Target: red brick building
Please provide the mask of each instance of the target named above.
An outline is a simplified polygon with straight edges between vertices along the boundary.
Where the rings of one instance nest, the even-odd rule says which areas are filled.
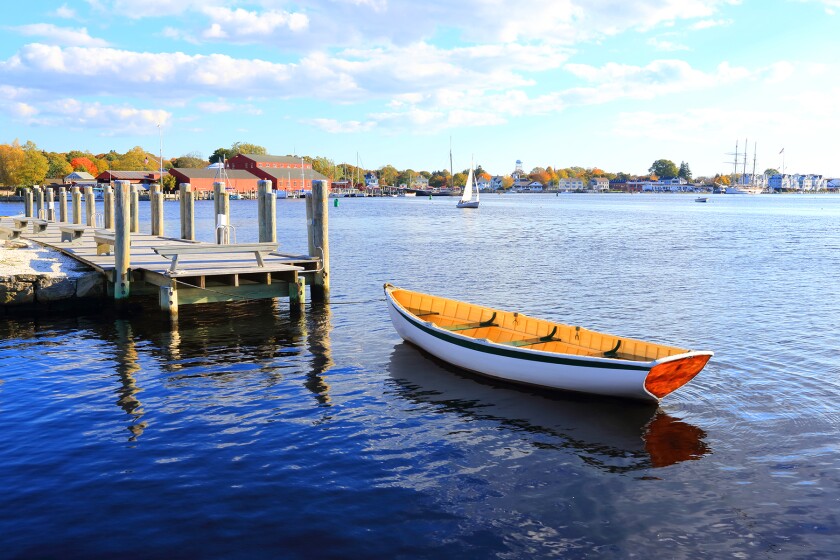
[[[313,180],[328,180],[325,176],[313,170],[310,162],[298,157],[249,154],[239,154],[226,161],[226,166],[229,170],[244,170],[254,175],[260,179],[272,181],[272,190],[311,190],[311,184]]]
[[[219,178],[219,170],[215,168],[173,168],[169,170],[169,174],[175,177],[177,184],[188,183],[192,186],[193,191],[212,191],[214,182],[220,181],[227,182],[226,186],[240,192],[245,192],[257,189],[257,181],[261,179],[253,174],[244,170],[228,169],[224,171],[226,178]]]

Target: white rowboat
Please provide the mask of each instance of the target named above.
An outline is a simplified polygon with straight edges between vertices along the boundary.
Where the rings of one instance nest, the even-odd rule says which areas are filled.
[[[401,337],[442,360],[461,368],[497,379],[547,388],[652,401],[657,401],[687,383],[701,371],[713,354],[709,351],[695,351],[596,332],[580,327],[562,324],[399,288],[386,283],[384,287],[392,323]]]

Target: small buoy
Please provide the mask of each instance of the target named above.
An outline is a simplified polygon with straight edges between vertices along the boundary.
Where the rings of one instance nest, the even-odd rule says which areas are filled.
[[[429,200],[432,200],[432,196],[430,193],[429,198]]]
[[[338,198],[335,198],[334,201],[334,207],[338,207],[339,206],[339,202]]]

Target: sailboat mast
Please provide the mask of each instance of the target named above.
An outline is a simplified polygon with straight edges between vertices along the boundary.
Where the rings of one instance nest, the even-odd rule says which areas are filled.
[[[452,147],[452,139],[450,135],[450,179],[451,183],[450,188],[454,188],[454,177],[453,168]]]

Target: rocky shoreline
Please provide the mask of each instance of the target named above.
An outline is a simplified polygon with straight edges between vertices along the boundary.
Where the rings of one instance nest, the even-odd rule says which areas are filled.
[[[102,298],[106,295],[105,280],[101,273],[89,269],[60,253],[27,242],[13,241],[0,248],[0,305],[4,310],[34,305],[41,306]]]

